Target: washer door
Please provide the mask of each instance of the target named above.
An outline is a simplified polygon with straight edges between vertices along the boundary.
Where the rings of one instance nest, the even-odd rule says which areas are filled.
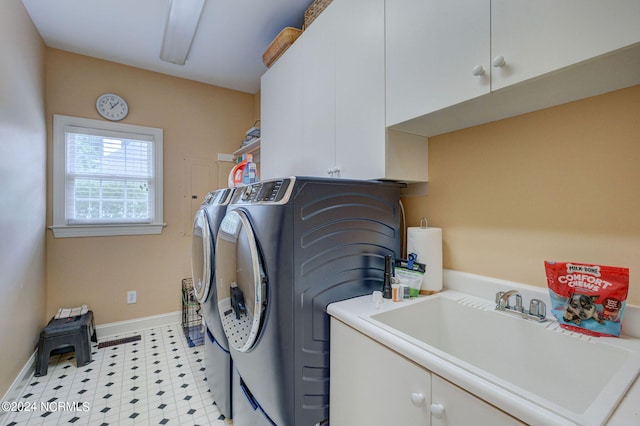
[[[191,259],[193,286],[196,298],[201,304],[207,301],[209,296],[212,274],[212,265],[211,261],[214,241],[212,241],[210,227],[206,213],[203,209],[199,209],[195,215],[192,234],[192,248]]]
[[[220,225],[216,242],[216,251],[217,255],[215,259],[216,279],[219,312],[224,330],[231,347],[241,352],[247,352],[253,347],[261,328],[264,310],[266,303],[266,279],[260,255],[252,228],[246,213],[238,209],[227,213]]]

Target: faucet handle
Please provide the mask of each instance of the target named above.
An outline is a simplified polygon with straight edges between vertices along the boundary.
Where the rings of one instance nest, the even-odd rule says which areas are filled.
[[[504,294],[504,292],[502,291],[498,291],[496,294],[495,299],[495,303],[498,304],[499,304],[500,300]]]
[[[523,312],[524,311],[522,303],[522,297],[518,292],[515,296],[516,300],[515,310],[519,312]]]
[[[533,299],[530,301],[529,314],[541,318],[545,318],[546,316],[546,305],[542,300],[538,299]]]

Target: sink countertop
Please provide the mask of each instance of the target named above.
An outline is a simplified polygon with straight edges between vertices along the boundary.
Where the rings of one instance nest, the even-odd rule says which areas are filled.
[[[366,319],[371,316],[421,301],[426,296],[397,303],[385,299],[378,309],[373,304],[370,295],[330,304],[327,311],[330,315],[429,370],[526,423],[533,424],[575,424],[551,411],[544,410],[538,405],[483,378],[470,373],[443,358],[414,345]],[[541,299],[550,306],[546,289],[459,272],[446,270],[444,275],[445,279],[445,291],[460,292],[492,301],[496,292],[514,288],[519,290],[526,300],[535,297]],[[607,425],[623,425],[640,424],[640,378],[636,380],[608,421]],[[640,330],[640,324],[628,324],[629,320],[634,321],[639,317],[637,308],[627,305],[622,332]],[[634,337],[625,336],[618,339],[621,346],[630,346],[635,349],[640,347],[640,340]],[[630,318],[626,317],[631,310]]]

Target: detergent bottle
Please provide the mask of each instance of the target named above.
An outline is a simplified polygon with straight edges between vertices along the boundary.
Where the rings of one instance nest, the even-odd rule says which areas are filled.
[[[252,158],[247,158],[247,156],[251,157],[251,155],[249,154],[238,158],[238,162],[232,169],[230,173],[229,180],[229,187],[235,187],[243,185],[243,177],[244,171],[247,166],[248,162],[250,162]]]
[[[250,184],[254,183],[258,181],[256,165],[253,161],[248,161],[244,169],[243,176],[243,184],[247,185]]]

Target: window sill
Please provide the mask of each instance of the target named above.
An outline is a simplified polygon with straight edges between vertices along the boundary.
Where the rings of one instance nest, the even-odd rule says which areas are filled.
[[[109,225],[78,225],[74,226],[56,225],[48,227],[53,231],[55,238],[90,237],[109,236],[140,235],[156,235],[161,234],[162,230],[167,224],[153,224]]]

